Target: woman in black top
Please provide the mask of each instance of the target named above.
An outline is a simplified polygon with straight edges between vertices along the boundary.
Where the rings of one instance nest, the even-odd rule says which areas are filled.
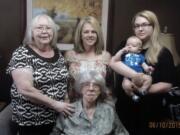
[[[148,90],[146,94],[139,103],[133,103],[133,107],[132,111],[134,111],[128,115],[133,115],[134,124],[131,128],[134,126],[134,130],[129,128],[132,132],[132,134],[144,135],[157,133],[160,131],[166,131],[156,125],[163,121],[166,121],[168,118],[166,111],[162,105],[162,100],[163,94],[169,91],[176,83],[175,72],[175,68],[173,59],[172,55],[169,50],[163,47],[159,40],[161,32],[160,33],[160,28],[158,20],[156,16],[152,11],[145,10],[137,13],[134,17],[132,21],[133,29],[136,36],[142,40],[146,60],[148,64],[154,67],[154,70],[152,74],[153,81],[152,84]],[[119,60],[119,56],[117,54],[112,57],[110,64],[113,69],[118,73],[122,75],[132,79],[137,78],[141,75],[128,67]],[[133,84],[130,90],[135,91]],[[150,127],[152,123],[158,127]],[[130,106],[126,106],[127,108]],[[126,89],[123,90],[126,91]],[[127,129],[128,131],[128,126]]]

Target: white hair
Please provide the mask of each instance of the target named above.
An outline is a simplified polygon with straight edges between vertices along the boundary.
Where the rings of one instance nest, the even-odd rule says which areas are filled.
[[[81,92],[82,84],[88,82],[92,82],[92,81],[99,85],[100,87],[101,95],[103,95],[103,98],[105,94],[106,96],[106,90],[107,90],[106,86],[105,79],[102,75],[102,74],[97,71],[93,70],[89,70],[89,71],[80,72],[77,76],[75,80],[75,88],[76,92],[80,94],[81,96]]]

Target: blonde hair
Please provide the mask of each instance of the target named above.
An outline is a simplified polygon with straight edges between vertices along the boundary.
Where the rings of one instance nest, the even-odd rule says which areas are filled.
[[[127,41],[131,39],[135,39],[137,43],[139,48],[142,48],[142,43],[141,39],[140,39],[136,36],[132,35],[134,36],[130,36],[127,40]]]
[[[153,28],[153,32],[149,40],[150,41],[146,43],[151,45],[147,46],[149,47],[145,55],[146,59],[149,63],[154,64],[158,62],[158,57],[160,52],[162,48],[161,44],[159,42],[160,35],[161,31],[160,32],[160,27],[157,16],[152,11],[144,10],[142,11],[137,13],[132,20],[132,25],[134,25],[134,23],[137,17],[143,17],[147,19],[152,26]]]
[[[57,44],[57,40],[58,32],[57,34],[58,28],[56,24],[55,24],[51,17],[45,14],[41,14],[36,16],[32,19],[32,20],[26,31],[26,34],[24,39],[23,42],[25,45],[30,44],[35,44],[34,41],[32,33],[32,31],[37,24],[39,20],[39,19],[43,18],[47,19],[48,22],[50,27],[52,28],[53,32],[53,38],[51,44],[50,42],[50,46],[52,46],[54,48],[58,47],[56,46]]]
[[[75,32],[75,36],[74,43],[75,41],[75,46],[74,50],[77,52],[82,53],[86,50],[85,49],[82,43],[82,31],[84,24],[89,23],[91,26],[92,24],[92,26],[96,32],[97,36],[97,41],[95,45],[95,53],[97,54],[101,54],[104,48],[103,34],[102,33],[101,27],[99,23],[94,17],[90,16],[84,18],[82,18],[78,24]]]

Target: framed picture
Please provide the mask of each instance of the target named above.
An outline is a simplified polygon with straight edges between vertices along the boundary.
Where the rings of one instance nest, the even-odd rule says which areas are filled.
[[[57,45],[59,49],[64,50],[68,50],[73,49],[74,45],[73,44],[74,33],[77,25],[79,21],[82,17],[89,16],[93,16],[101,23],[104,39],[105,44],[106,46],[107,32],[108,16],[109,4],[109,0],[27,0],[27,25],[28,27],[29,23],[33,17],[39,14],[47,14],[52,17],[55,22],[58,26],[59,27],[58,32],[58,43]]]

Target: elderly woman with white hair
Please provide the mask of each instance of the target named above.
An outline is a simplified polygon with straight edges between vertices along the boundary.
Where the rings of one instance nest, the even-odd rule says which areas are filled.
[[[59,50],[58,50],[56,45],[57,41],[57,27],[53,20],[47,15],[43,14],[35,17],[32,21],[30,25],[27,30],[27,34],[25,38],[23,46],[20,46],[13,52],[12,57],[9,63],[7,71],[13,78],[13,83],[11,89],[11,105],[13,114],[12,115],[12,120],[15,126],[17,124],[19,135],[49,135],[56,121],[57,116],[57,112],[66,115],[70,115],[74,111],[74,107],[70,104],[64,102],[65,94],[66,96],[69,74],[68,69],[67,69],[64,58]]]
[[[105,102],[104,102],[106,98],[106,89],[104,77],[98,72],[93,70],[89,71],[83,72],[81,72],[78,76],[75,83],[75,88],[76,92],[80,95],[81,98],[78,101],[74,102],[75,109],[75,113],[68,117],[64,117],[64,116],[60,114],[57,120],[56,125],[53,129],[53,131],[50,135],[60,135],[58,134],[65,135],[127,135],[129,134],[122,124],[117,115],[113,107]]]

